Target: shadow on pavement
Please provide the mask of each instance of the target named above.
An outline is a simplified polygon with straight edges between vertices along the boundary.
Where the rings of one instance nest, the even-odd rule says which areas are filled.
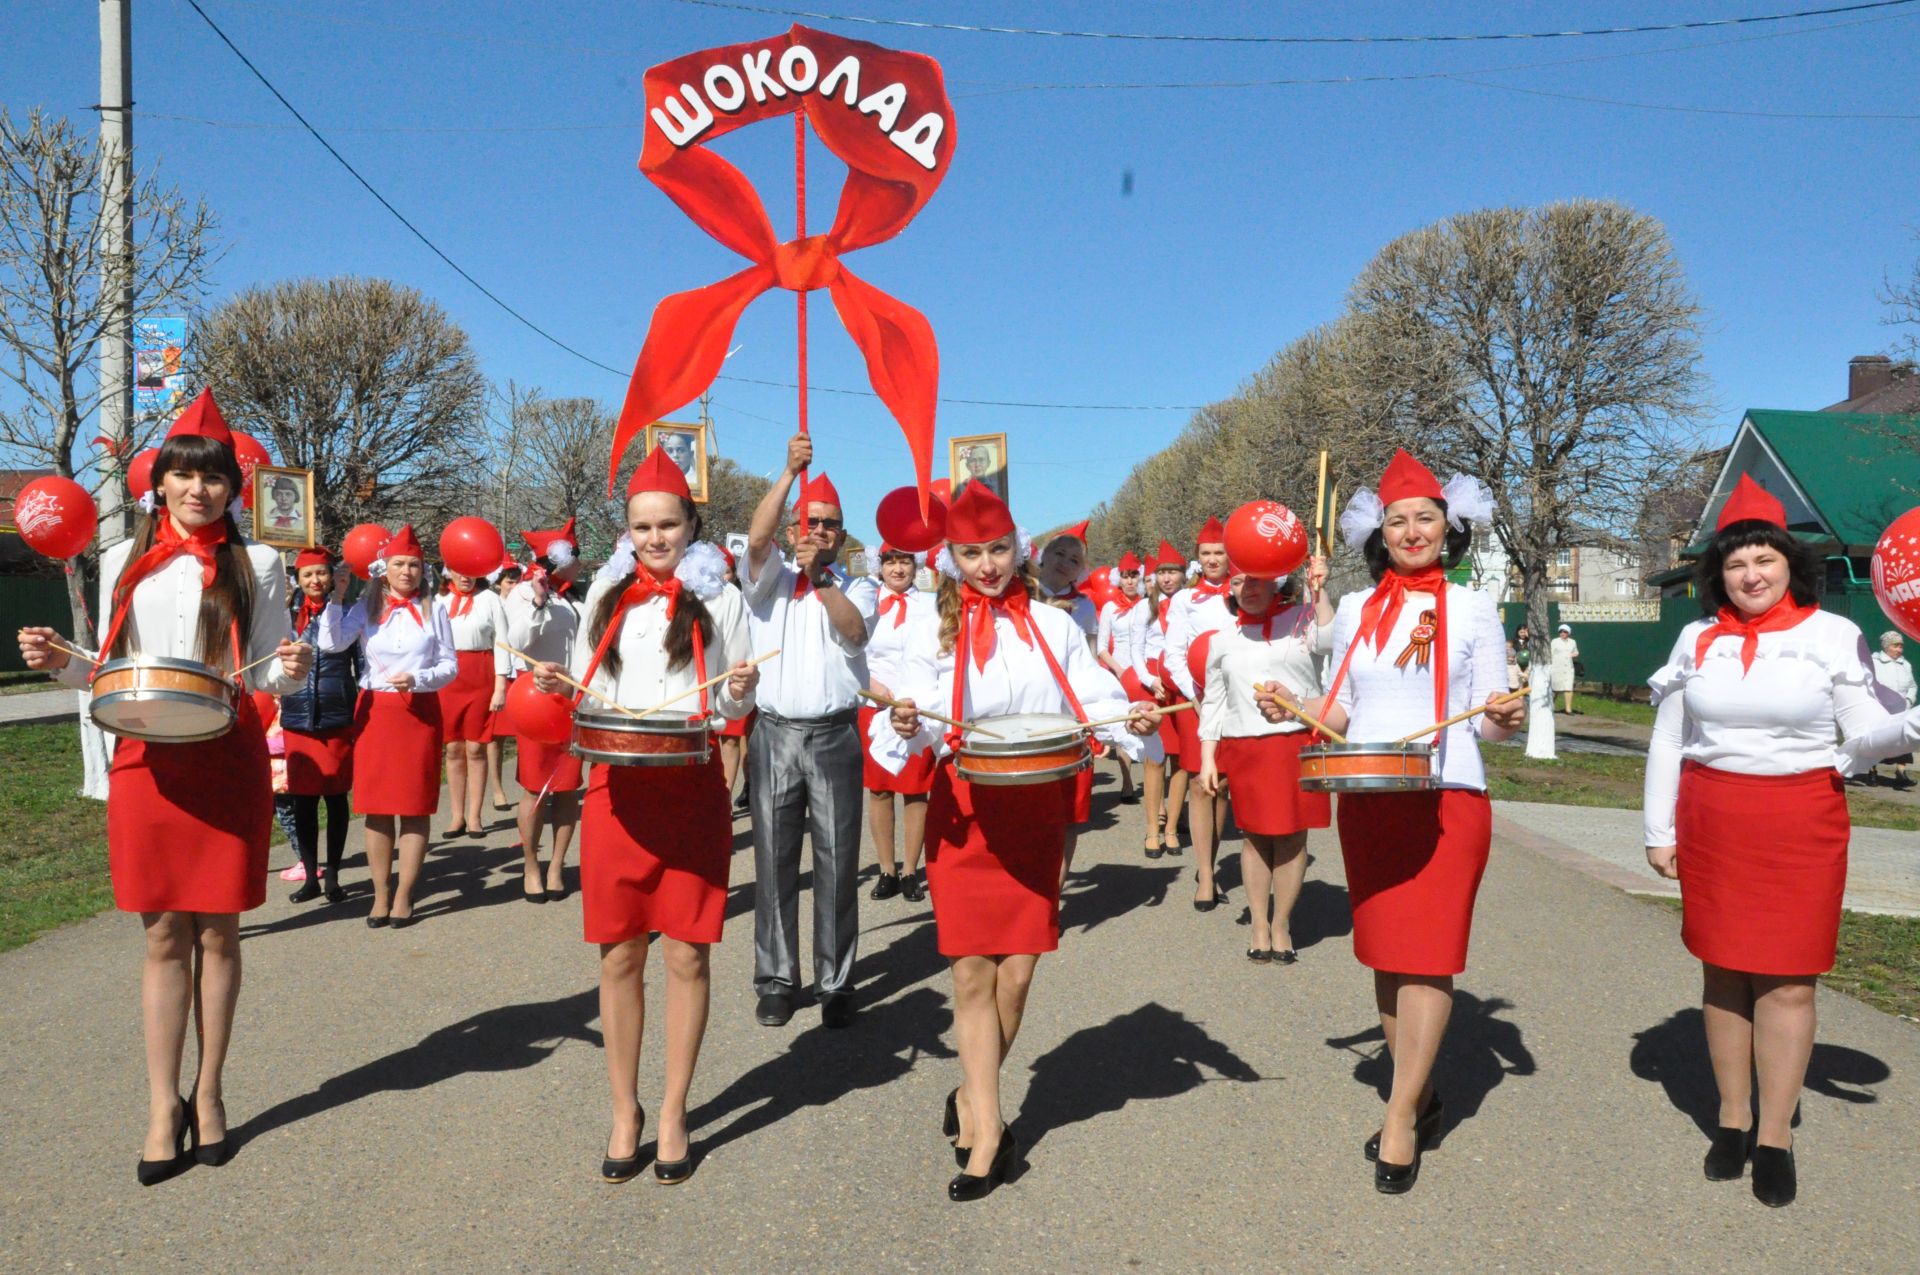
[[[1092,863],[1075,870],[1069,877],[1061,905],[1061,929],[1063,933],[1075,930],[1085,932],[1140,907],[1157,907],[1165,902],[1181,871],[1178,866],[1150,866],[1132,863]]]
[[[1295,949],[1303,951],[1325,940],[1344,937],[1352,932],[1351,910],[1347,891],[1344,887],[1327,881],[1309,878],[1304,883],[1293,913],[1291,929]]]
[[[1707,1047],[1702,1010],[1695,1007],[1678,1011],[1662,1023],[1635,1034],[1628,1062],[1635,1077],[1661,1084],[1672,1107],[1692,1119],[1704,1136],[1712,1137],[1718,1125],[1719,1101]],[[1865,1087],[1889,1080],[1892,1070],[1880,1058],[1852,1048],[1817,1042],[1812,1051],[1804,1087],[1823,1096],[1854,1104],[1877,1103],[1878,1095]],[[1794,1125],[1801,1119],[1796,1109]]]
[[[1445,1100],[1445,1131],[1476,1117],[1486,1097],[1509,1076],[1531,1076],[1537,1067],[1518,1026],[1497,1016],[1514,1005],[1500,997],[1481,998],[1455,988],[1451,1019],[1435,1066],[1433,1084]],[[1353,1070],[1354,1080],[1375,1090],[1383,1103],[1388,1098],[1392,1081],[1392,1062],[1384,1043],[1384,1032],[1377,1024],[1352,1036],[1329,1038],[1326,1045],[1358,1055]]]
[[[523,862],[518,844],[494,848],[469,841],[444,842],[430,839],[427,856],[415,892],[415,914],[424,920],[471,908],[518,900],[523,892],[521,877],[514,875],[492,881],[496,871]],[[241,938],[254,938],[347,919],[359,921],[371,913],[373,894],[363,849],[344,858],[341,875],[348,898],[342,905],[328,905],[323,902],[301,905],[299,910],[270,922],[241,926]],[[276,877],[271,885],[284,885]]]
[[[1100,1025],[1079,1030],[1031,1064],[1032,1079],[1017,1119],[1022,1150],[1035,1146],[1051,1131],[1121,1109],[1129,1102],[1171,1098],[1207,1082],[1206,1068],[1231,1081],[1252,1082],[1262,1078],[1226,1044],[1214,1039],[1199,1024],[1156,1002],[1150,1002]]]
[[[253,1116],[233,1130],[240,1145],[269,1132],[379,1093],[423,1089],[466,1073],[515,1071],[531,1067],[546,1059],[564,1040],[579,1040],[598,1047],[603,1043],[599,1031],[587,1026],[599,1017],[598,986],[561,999],[504,1006],[487,1010],[433,1032],[415,1044],[324,1081],[317,1090],[291,1098]]]
[[[702,1158],[721,1147],[763,1131],[802,1109],[827,1106],[855,1091],[886,1084],[908,1073],[922,1056],[945,1059],[956,1056],[940,1036],[950,1017],[943,994],[923,987],[891,1001],[863,1008],[850,1028],[831,1031],[817,1024],[793,1036],[781,1053],[734,1079],[725,1089],[688,1112],[688,1126],[695,1139],[694,1153]],[[924,1115],[928,1131],[936,1128],[939,1113],[931,1108]],[[769,1031],[769,1039],[777,1045],[780,1037]]]

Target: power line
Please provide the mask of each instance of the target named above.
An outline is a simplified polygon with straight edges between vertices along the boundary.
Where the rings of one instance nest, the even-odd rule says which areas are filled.
[[[1285,45],[1350,45],[1481,42],[1616,36],[1781,22],[1802,18],[1905,6],[1916,0],[1866,0],[1860,3],[1781,13],[1667,23],[1535,32],[1387,35],[1281,36],[1276,35],[1114,32],[979,25],[829,13],[724,0],[678,0],[682,4],[783,17],[929,30],[1088,39],[1157,42]]]
[[[1581,95],[1509,85],[1460,75],[1444,77],[1462,83],[1514,93],[1577,102],[1649,111],[1768,119],[1835,121],[1920,121],[1920,113],[1904,113],[1790,112],[1706,107],[1641,102]]]

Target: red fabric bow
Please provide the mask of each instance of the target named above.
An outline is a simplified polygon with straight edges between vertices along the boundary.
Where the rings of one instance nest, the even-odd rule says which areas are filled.
[[[642,568],[622,593],[596,647],[591,661],[580,680],[585,685],[592,685],[594,676],[621,630],[626,613],[632,608],[658,596],[666,598],[665,617],[671,623],[684,585],[677,575],[660,581]],[[691,633],[692,660],[697,682],[705,682],[707,678],[703,626],[695,623]],[[703,688],[699,694],[699,715],[704,718],[709,715],[709,692]],[[577,691],[573,702],[576,707],[584,700],[586,692]]]
[[[879,618],[884,620],[890,611],[893,613],[893,627],[898,628],[904,625],[907,615],[907,598],[904,592],[886,592],[882,596],[877,609]]]
[[[318,599],[303,593],[300,610],[295,622],[294,631],[296,636],[304,633],[326,608],[328,601],[324,596]]]
[[[912,219],[940,185],[950,161],[956,131],[940,68],[932,59],[797,26],[777,37],[685,55],[647,70],[643,83],[650,121],[639,168],[700,227],[754,264],[715,284],[666,297],[657,305],[615,430],[612,468],[638,431],[696,398],[717,376],[741,312],[774,286],[800,292],[826,288],[846,329],[865,358],[871,384],[907,436],[922,497],[929,487],[938,379],[938,351],[931,325],[920,312],[854,276],[841,255],[891,239]],[[739,170],[705,145],[739,127],[802,110],[819,139],[849,167],[834,224],[829,233],[780,244],[755,188]]]
[[[1801,606],[1787,592],[1767,611],[1757,617],[1750,618],[1731,606],[1720,608],[1714,621],[1696,640],[1694,659],[1696,667],[1700,665],[1714,641],[1723,636],[1738,636],[1741,640],[1742,677],[1749,671],[1756,655],[1760,633],[1791,630],[1819,610],[1818,606]]]
[[[450,617],[455,618],[463,617],[471,612],[474,602],[474,593],[470,591],[464,591],[456,587],[452,590],[449,608]]]
[[[1416,592],[1429,593],[1435,597],[1436,631],[1432,644],[1436,721],[1447,717],[1448,639],[1445,572],[1437,563],[1415,573],[1405,574],[1389,568],[1363,605],[1358,627],[1326,696],[1327,703],[1333,702],[1350,666],[1354,653],[1371,638],[1378,652],[1383,650],[1393,631],[1407,594]]]
[[[1258,625],[1261,630],[1261,636],[1263,640],[1271,641],[1273,620],[1281,613],[1283,607],[1277,595],[1262,612],[1254,613],[1243,611],[1236,616],[1238,626],[1244,629]]]
[[[426,627],[421,613],[411,598],[398,598],[390,596],[380,619],[380,625],[384,626],[388,619],[399,612],[406,612],[423,631]]]
[[[217,570],[216,549],[227,542],[225,518],[202,526],[189,533],[180,532],[171,515],[163,513],[157,518],[154,541],[150,548],[124,568],[114,591],[114,609],[99,657],[108,658],[131,610],[134,589],[139,582],[157,571],[177,553],[185,552],[197,559],[201,567],[201,586],[203,590],[212,586]]]
[[[1202,577],[1193,587],[1193,601],[1197,602],[1216,597],[1224,597],[1229,591],[1229,581],[1223,580],[1216,583],[1209,581]]]
[[[1012,621],[1016,633],[1030,649],[1035,645],[1029,597],[1025,590],[1010,584],[1006,591],[994,598],[981,594],[970,585],[962,584],[961,591],[963,618],[961,628],[966,637],[969,655],[977,672],[984,669],[996,646],[995,615],[1004,615]]]

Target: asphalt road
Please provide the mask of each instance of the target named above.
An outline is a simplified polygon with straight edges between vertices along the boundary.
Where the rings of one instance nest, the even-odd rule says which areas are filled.
[[[957,1207],[943,1193],[954,1164],[937,1127],[942,1097],[955,1082],[946,977],[926,905],[863,902],[858,1022],[828,1033],[810,1007],[781,1030],[755,1025],[750,980],[751,854],[735,855],[728,939],[716,949],[714,1010],[694,1094],[695,1177],[679,1187],[599,1181],[609,1100],[598,1042],[594,955],[580,939],[579,903],[522,905],[510,830],[432,854],[417,927],[368,931],[362,868],[349,867],[354,899],[337,911],[273,901],[247,918],[246,985],[228,1080],[228,1113],[243,1144],[233,1162],[142,1191],[132,1180],[146,1110],[137,1004],[138,923],[111,913],[3,956],[0,1268],[242,1271],[873,1270],[1913,1271],[1920,1227],[1920,1030],[1827,992],[1799,1132],[1800,1202],[1777,1212],[1758,1205],[1745,1183],[1707,1184],[1698,1168],[1714,1109],[1697,1004],[1697,968],[1678,943],[1676,917],[1517,842],[1497,841],[1439,1075],[1450,1128],[1408,1197],[1378,1196],[1359,1146],[1376,1125],[1385,1073],[1367,973],[1352,960],[1337,845],[1322,833],[1296,922],[1297,966],[1249,964],[1235,871],[1233,907],[1193,912],[1189,861],[1140,858],[1136,807],[1114,806],[1105,774],[1093,831],[1083,838],[1061,952],[1042,961],[1025,1030],[1004,1072],[1026,1168],[988,1201]],[[659,1039],[649,1036],[641,1090],[650,1113],[659,1095]]]

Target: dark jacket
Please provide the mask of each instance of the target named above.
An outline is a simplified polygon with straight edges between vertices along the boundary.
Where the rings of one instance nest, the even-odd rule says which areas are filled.
[[[280,703],[280,721],[283,730],[312,735],[328,733],[348,727],[353,723],[361,665],[359,643],[339,652],[317,652],[303,691],[282,697]]]

